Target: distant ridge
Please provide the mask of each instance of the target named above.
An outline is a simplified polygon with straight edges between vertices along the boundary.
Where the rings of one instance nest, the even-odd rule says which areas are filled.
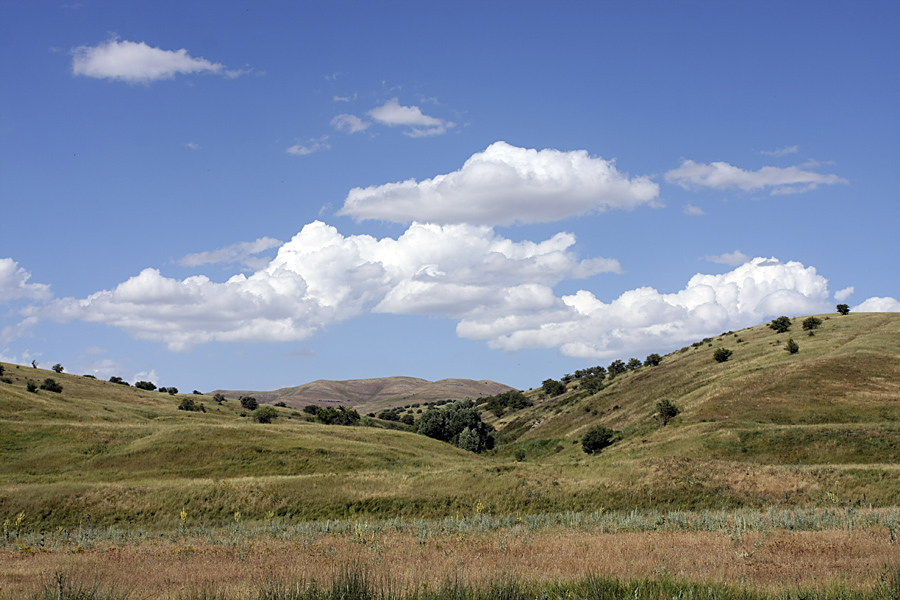
[[[283,388],[274,391],[216,390],[209,394],[222,394],[229,398],[237,398],[242,395],[255,397],[259,401],[271,404],[282,402],[291,407],[298,408],[308,405],[340,405],[360,409],[366,412],[410,404],[446,400],[458,400],[467,397],[476,398],[498,394],[515,388],[491,380],[445,379],[433,382],[421,378],[397,376],[393,377],[338,381],[318,380],[300,386]]]

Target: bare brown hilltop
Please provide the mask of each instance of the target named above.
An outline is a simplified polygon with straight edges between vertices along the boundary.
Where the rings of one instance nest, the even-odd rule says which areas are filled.
[[[420,378],[397,376],[384,378],[361,379],[341,381],[319,380],[295,387],[282,388],[274,391],[216,390],[210,394],[220,393],[231,399],[236,399],[240,396],[252,396],[259,401],[270,404],[282,402],[291,407],[298,408],[308,405],[333,406],[337,405],[355,408],[364,413],[411,404],[445,400],[459,400],[468,396],[474,399],[502,393],[515,388],[491,380],[445,379],[433,382]]]

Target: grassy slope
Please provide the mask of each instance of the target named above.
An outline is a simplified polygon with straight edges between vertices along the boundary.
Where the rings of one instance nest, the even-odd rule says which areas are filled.
[[[273,425],[259,425],[242,416],[234,400],[219,407],[208,397],[191,396],[205,403],[208,413],[176,411],[180,398],[65,374],[4,365],[13,384],[0,383],[0,519],[24,513],[46,524],[129,521],[173,526],[183,505],[217,523],[233,517],[236,510],[253,519],[271,512],[303,518],[337,517],[355,514],[444,515],[469,510],[479,501],[495,512],[586,509],[645,506],[673,508],[741,505],[851,503],[898,504],[900,494],[896,464],[900,449],[900,315],[831,315],[813,338],[804,335],[796,318],[793,334],[801,353],[791,356],[782,348],[789,335],[777,335],[763,324],[668,355],[658,367],[640,369],[619,378],[594,397],[575,389],[556,399],[538,399],[534,407],[513,413],[495,423],[506,435],[519,434],[495,456],[476,456],[415,434],[380,429],[329,427],[307,422],[287,408]],[[623,431],[621,440],[598,456],[585,456],[578,444],[580,434],[597,423]],[[657,399],[669,398],[684,410],[674,423],[660,430],[651,415]],[[39,381],[51,376],[64,386],[63,394],[25,392],[28,377]],[[731,361],[719,364],[711,356],[718,345],[735,350]],[[510,458],[517,447],[526,450],[527,461],[518,464]]]
[[[230,398],[237,398],[242,395],[248,395],[268,403],[284,402],[289,407],[299,408],[311,404],[323,406],[336,404],[355,408],[363,414],[410,404],[444,400],[459,400],[468,396],[474,398],[501,393],[513,389],[506,385],[487,380],[479,381],[463,379],[446,379],[434,382],[412,377],[388,377],[342,381],[319,380],[299,386],[279,389],[271,392],[217,390],[209,394],[221,393]]]

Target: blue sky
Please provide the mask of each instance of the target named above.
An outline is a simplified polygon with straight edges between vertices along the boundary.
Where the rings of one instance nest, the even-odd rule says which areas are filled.
[[[856,310],[899,311],[897,169],[900,152],[900,6],[895,2],[663,2],[599,3],[477,2],[383,3],[89,2],[6,2],[0,8],[0,190],[4,234],[0,238],[0,360],[65,366],[68,372],[141,379],[182,389],[272,389],[313,381],[398,375],[492,379],[525,389],[583,367],[674,350],[700,338],[779,317],[831,311],[841,301]]]

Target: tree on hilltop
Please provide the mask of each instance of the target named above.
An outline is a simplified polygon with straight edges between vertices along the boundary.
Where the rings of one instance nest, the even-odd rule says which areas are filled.
[[[778,333],[783,333],[788,332],[792,324],[790,318],[786,316],[781,316],[771,321],[768,326],[774,330]]]
[[[849,305],[845,304],[838,304],[836,307],[838,313],[842,315],[846,315],[850,313],[850,310]]]

